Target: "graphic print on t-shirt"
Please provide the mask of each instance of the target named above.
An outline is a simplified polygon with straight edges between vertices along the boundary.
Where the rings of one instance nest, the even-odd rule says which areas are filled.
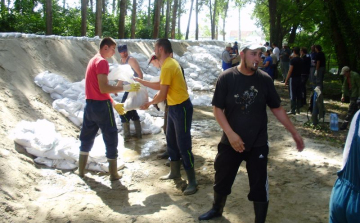
[[[248,114],[249,112],[248,107],[255,102],[255,99],[258,93],[258,90],[253,86],[252,86],[247,90],[245,90],[241,96],[238,94],[234,95],[235,101],[235,103],[241,105],[241,109],[243,114]]]

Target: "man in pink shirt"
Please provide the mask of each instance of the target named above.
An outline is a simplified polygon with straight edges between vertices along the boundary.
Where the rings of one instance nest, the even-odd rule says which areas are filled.
[[[108,61],[105,59],[111,58],[115,52],[116,43],[111,37],[106,37],[101,41],[99,52],[89,61],[86,72],[85,81],[85,85],[86,105],[84,111],[83,123],[80,135],[80,142],[81,140],[79,159],[79,176],[84,177],[85,173],[85,169],[89,153],[94,143],[95,138],[98,131],[100,128],[103,135],[103,139],[106,147],[106,154],[109,164],[110,181],[121,179],[117,171],[117,162],[118,152],[117,148],[118,144],[118,134],[114,116],[113,107],[121,114],[124,114],[123,104],[115,104],[109,93],[116,93],[122,91],[138,91],[141,85],[137,84],[123,86],[122,82],[118,82],[115,86],[109,85],[108,81],[109,67]]]

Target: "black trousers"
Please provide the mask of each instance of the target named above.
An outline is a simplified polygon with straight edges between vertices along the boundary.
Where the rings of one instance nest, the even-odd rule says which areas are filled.
[[[219,194],[225,196],[231,194],[231,189],[242,161],[246,161],[246,167],[248,174],[248,178],[250,186],[250,191],[247,198],[251,201],[260,202],[268,202],[268,187],[267,164],[269,149],[268,145],[260,147],[255,147],[250,151],[245,151],[241,153],[235,151],[231,146],[220,143],[218,145],[218,153],[216,157],[214,165],[216,173],[215,174],[215,178],[214,191]]]

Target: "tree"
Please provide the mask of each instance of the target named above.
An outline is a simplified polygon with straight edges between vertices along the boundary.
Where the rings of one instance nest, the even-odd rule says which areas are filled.
[[[171,0],[166,0],[167,4],[166,9],[166,15],[165,30],[165,38],[168,38],[169,36],[170,19],[170,12],[171,6],[170,8],[171,2]]]
[[[96,12],[95,29],[95,36],[97,36],[101,37],[102,33],[102,0],[96,0]]]
[[[178,7],[178,0],[174,0],[173,10],[172,15],[171,30],[171,39],[175,39],[175,32],[176,22],[176,18]]]
[[[118,0],[120,1],[119,5],[120,9],[119,18],[119,25],[118,38],[120,39],[124,39],[125,35],[125,21],[126,5],[126,0]]]
[[[194,0],[191,0],[191,5],[189,13],[189,18],[187,28],[185,39],[188,40],[190,25],[191,17],[193,9],[193,4]]]
[[[46,35],[51,35],[53,34],[52,19],[52,0],[46,0]]]
[[[137,5],[137,1],[135,0],[133,0],[133,5],[131,19],[131,39],[134,39],[135,37],[136,25]]]
[[[88,0],[81,0],[81,36],[86,36],[87,28],[87,8]]]
[[[161,0],[155,0],[154,18],[153,35],[153,39],[157,39],[159,36],[160,17],[161,4]]]

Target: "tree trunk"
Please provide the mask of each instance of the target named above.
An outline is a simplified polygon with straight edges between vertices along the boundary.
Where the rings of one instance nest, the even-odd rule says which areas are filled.
[[[176,18],[178,7],[178,0],[174,0],[173,10],[172,15],[171,30],[171,39],[175,39],[175,34],[176,22]]]
[[[53,34],[52,25],[52,0],[46,0],[46,35],[51,35]]]
[[[199,7],[198,0],[196,0],[196,4],[195,15],[196,19],[195,26],[195,40],[198,40],[199,36],[199,32],[198,19]]]
[[[159,36],[160,17],[161,7],[162,0],[155,0],[155,5],[154,20],[153,35],[153,39],[157,39]]]
[[[102,0],[96,0],[96,13],[95,30],[95,36],[97,36],[101,37],[102,33]]]
[[[131,39],[134,39],[135,38],[136,24],[137,7],[137,1],[135,0],[133,0],[133,4],[131,24]]]
[[[288,42],[289,44],[293,44],[295,42],[296,36],[296,32],[299,25],[298,22],[297,24],[293,24],[290,34]]]
[[[217,4],[217,0],[215,0],[214,3],[214,7],[212,19],[213,19],[211,30],[212,39],[214,39],[212,40],[216,39],[215,33],[216,23],[216,18]]]
[[[90,8],[92,12],[93,10],[93,0],[90,0]]]
[[[190,25],[192,12],[193,8],[193,4],[194,0],[191,0],[191,5],[189,14],[189,18],[187,28],[186,35],[185,39],[188,40],[189,34]]]
[[[278,46],[280,46],[280,43],[278,39],[277,38],[277,29],[276,25],[277,5],[277,0],[268,0],[269,2],[269,8],[270,26],[270,43],[274,43]]]
[[[170,19],[170,9],[171,7],[170,4],[171,6],[170,1],[172,0],[165,0],[167,1],[166,12],[166,17],[165,32],[165,38],[168,38],[169,36]]]
[[[113,0],[112,5],[112,14],[115,15],[116,11],[116,0]]]
[[[178,36],[180,39],[181,35],[181,29],[180,22],[181,14],[181,10],[178,10],[178,18],[177,16],[178,20]],[[181,0],[179,0],[179,8],[181,8],[182,4]]]
[[[65,10],[66,6],[66,0],[63,0],[63,10]]]
[[[212,2],[213,1],[209,0],[209,8],[210,14],[209,12],[210,17],[210,21],[211,25],[210,23],[211,27],[210,25],[211,33],[211,38],[213,39],[212,27],[214,26],[213,22],[214,22],[212,11]]]
[[[87,26],[87,8],[88,0],[81,0],[81,36],[86,36]]]
[[[223,25],[223,30],[222,28],[223,36],[223,41],[225,41],[226,33],[225,31],[226,21],[228,8],[229,0],[226,0],[224,8],[224,12]]]
[[[126,0],[118,0],[120,1],[119,5],[120,9],[119,18],[119,28],[118,35],[119,39],[124,39],[125,35],[125,18],[126,4]]]
[[[148,11],[147,20],[147,24],[149,28],[151,24],[151,0],[149,0]]]
[[[106,1],[108,0],[102,0],[102,14],[105,14],[107,10],[106,5]]]

